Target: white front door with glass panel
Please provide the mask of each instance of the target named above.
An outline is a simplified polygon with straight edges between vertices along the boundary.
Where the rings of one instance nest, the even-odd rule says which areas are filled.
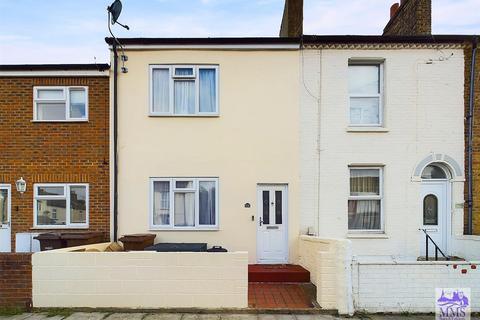
[[[10,185],[0,185],[0,252],[11,252],[11,206]]]
[[[284,263],[288,262],[288,250],[287,197],[287,185],[258,185],[258,197],[257,206],[258,210],[257,223],[257,263]]]
[[[437,245],[443,253],[447,255],[448,217],[448,210],[449,206],[448,197],[448,180],[438,180],[436,181],[423,181],[422,184],[421,197],[422,219],[422,227]],[[420,233],[420,240],[421,256],[425,256],[426,252],[426,238],[425,234],[422,230]],[[431,241],[429,241],[428,249],[430,258],[435,256],[435,247]],[[439,252],[439,257],[442,257]]]

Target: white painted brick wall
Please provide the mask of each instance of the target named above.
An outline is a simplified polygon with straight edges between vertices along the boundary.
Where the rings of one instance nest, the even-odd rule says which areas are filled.
[[[312,227],[318,236],[324,238],[344,238],[348,236],[347,204],[349,192],[349,175],[348,166],[352,164],[384,164],[384,193],[385,237],[352,238],[353,253],[357,255],[394,255],[415,257],[419,255],[423,237],[418,229],[422,223],[420,183],[411,181],[413,170],[420,161],[432,153],[450,155],[463,169],[464,157],[464,59],[462,50],[408,49],[376,50],[345,50],[328,49],[324,50],[303,50],[300,56],[301,104],[300,114],[301,186],[301,231],[304,235],[308,227]],[[348,132],[348,58],[374,58],[385,59],[385,127],[389,132]],[[463,181],[459,180],[452,185],[452,227],[451,242],[462,233],[463,209],[454,205],[463,203]],[[438,61],[441,56],[449,57],[453,52],[452,57],[444,61]],[[459,245],[455,247],[468,250],[468,246]],[[431,64],[426,64],[429,59],[436,60]]]
[[[33,300],[34,307],[108,307],[131,308],[167,308],[184,307],[215,308],[243,308],[248,306],[248,254],[244,252],[214,253],[144,252],[80,252],[48,251],[34,254],[32,258]]]
[[[300,66],[301,70],[300,81],[300,157],[301,164],[300,171],[300,177],[301,181],[300,188],[301,199],[300,204],[300,234],[306,234],[309,230],[310,233],[318,235],[318,220],[319,182],[318,178],[319,138],[319,120],[318,113],[320,98],[320,94],[321,50],[302,50],[300,53]]]
[[[341,314],[353,314],[352,279],[351,265],[352,261],[351,250],[351,244],[349,240],[339,239],[329,239],[302,235],[299,240],[299,264],[310,271],[311,282],[315,284],[317,289],[317,301],[323,309],[337,310]]]
[[[397,313],[406,312],[435,312],[435,288],[471,288],[471,295],[472,311],[480,312],[480,269],[471,269],[470,264],[460,262],[455,270],[452,263],[438,262],[412,262],[410,263],[354,263],[353,268],[353,291],[355,310],[364,310],[370,312],[393,312]],[[467,269],[466,275],[461,273],[461,269]],[[470,262],[475,265],[480,262]]]

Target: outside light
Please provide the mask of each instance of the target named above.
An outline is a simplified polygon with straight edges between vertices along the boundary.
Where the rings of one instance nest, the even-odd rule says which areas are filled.
[[[17,191],[21,193],[22,195],[26,190],[26,182],[22,177],[15,182]]]

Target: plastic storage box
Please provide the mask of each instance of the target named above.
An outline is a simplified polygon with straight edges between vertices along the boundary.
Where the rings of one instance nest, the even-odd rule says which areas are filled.
[[[123,244],[125,252],[126,251],[141,251],[145,249],[146,247],[151,246],[153,245],[156,235],[154,234],[132,234],[130,235],[125,235],[119,239]]]

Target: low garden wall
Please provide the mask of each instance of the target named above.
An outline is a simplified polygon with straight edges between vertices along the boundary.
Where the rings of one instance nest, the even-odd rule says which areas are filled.
[[[23,307],[29,308],[32,296],[32,277],[31,254],[25,253],[0,253],[0,307]]]
[[[351,244],[350,240],[340,239],[331,239],[302,235],[299,240],[299,264],[310,271],[311,282],[316,285],[317,291],[317,301],[322,308],[336,310],[341,314],[353,314],[352,279],[352,272],[351,267],[352,263]]]
[[[33,307],[103,307],[136,308],[248,308],[248,252],[209,253],[203,252],[160,252],[142,251],[120,252],[75,252],[82,249],[103,251],[109,243],[35,253],[32,260],[33,270]]]
[[[472,311],[480,312],[480,304],[476,303],[480,294],[480,269],[476,267],[480,262],[463,262],[427,261],[397,262],[388,262],[356,262],[353,266],[353,288],[355,309],[373,313],[378,312],[387,312],[402,313],[411,312],[428,313],[435,312],[435,288],[471,288]]]

